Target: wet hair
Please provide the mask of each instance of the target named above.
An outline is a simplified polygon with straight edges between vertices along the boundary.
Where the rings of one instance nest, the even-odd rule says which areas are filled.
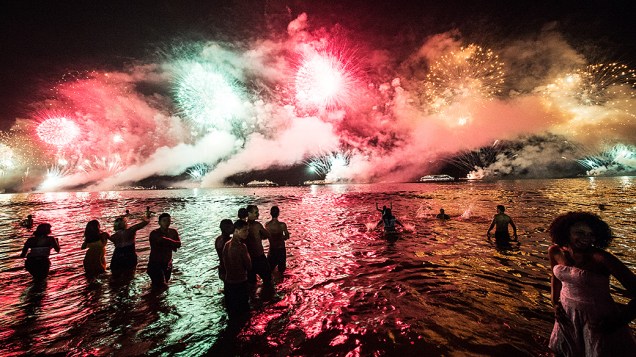
[[[226,229],[231,233],[234,229],[234,223],[229,219],[224,219],[222,220],[221,221],[219,227],[221,229],[222,233],[224,233]]]
[[[234,222],[234,228],[235,230],[239,230],[243,228],[248,226],[248,222],[246,222],[242,220],[238,220]]]
[[[163,218],[167,217],[169,218],[171,217],[170,214],[166,213],[163,213],[159,215],[158,218],[159,223]]]
[[[248,210],[246,208],[242,207],[238,209],[238,218],[242,220],[243,219],[247,217],[248,217]]]
[[[51,233],[51,225],[48,223],[43,223],[38,225],[34,233],[32,234],[36,237],[41,236],[45,236]]]
[[[273,218],[277,218],[279,216],[280,212],[280,210],[278,206],[272,206],[270,210],[270,213]]]
[[[570,228],[577,223],[583,223],[588,225],[595,235],[595,240],[592,245],[597,248],[604,249],[610,244],[613,238],[611,229],[608,224],[601,219],[598,215],[587,212],[569,212],[559,216],[554,219],[549,228],[549,232],[552,239],[552,242],[560,246],[568,246],[570,242]]]
[[[120,217],[116,218],[113,224],[113,227],[115,231],[125,229],[125,220],[123,217]]]
[[[100,225],[98,221],[96,220],[92,220],[87,223],[84,234],[84,239],[86,243],[90,243],[92,242],[99,241],[101,232],[100,229]]]
[[[505,212],[505,206],[501,205],[497,205],[496,208],[502,212]]]
[[[248,205],[246,208],[246,209],[248,213],[253,211],[257,209],[258,207],[255,205]]]

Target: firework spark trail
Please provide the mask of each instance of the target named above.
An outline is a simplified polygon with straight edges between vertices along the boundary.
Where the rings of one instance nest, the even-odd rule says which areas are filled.
[[[228,131],[232,129],[235,122],[241,118],[242,108],[242,90],[237,82],[225,75],[213,65],[194,62],[181,63],[174,93],[177,104],[181,113],[197,127],[206,132],[210,130],[223,130]]]
[[[514,80],[507,79],[502,59],[493,51],[475,44],[463,45],[457,34],[439,34],[435,45],[429,37],[415,54],[395,58],[388,49],[371,49],[359,56],[340,34],[325,28],[311,30],[305,14],[291,22],[287,38],[262,38],[237,44],[197,41],[172,47],[169,54],[145,64],[137,63],[117,72],[93,71],[72,71],[47,92],[47,99],[32,105],[38,112],[31,117],[31,129],[2,142],[13,150],[16,167],[5,171],[29,172],[41,178],[60,156],[68,159],[68,172],[55,180],[57,187],[75,187],[94,184],[94,189],[106,189],[154,175],[189,175],[204,186],[217,184],[235,173],[301,164],[321,147],[329,152],[347,146],[353,154],[345,160],[326,159],[313,164],[324,177],[347,180],[407,180],[420,176],[446,153],[466,151],[455,159],[455,164],[516,175],[561,158],[563,152],[573,153],[546,138],[547,145],[531,143],[516,151],[516,156],[498,155],[478,149],[495,139],[524,142],[523,135],[554,133],[596,148],[607,142],[632,144],[636,141],[633,104],[636,99],[634,71],[621,64],[580,67],[585,60],[563,40],[550,43],[550,51],[535,57],[545,59],[542,71],[512,73]],[[60,116],[75,122],[81,133],[71,139],[53,136],[54,130],[43,130],[45,137],[35,141],[37,123]],[[507,63],[523,69],[524,54],[501,48]],[[418,59],[417,75],[408,73],[413,56]],[[513,94],[513,84],[532,83]],[[504,94],[504,83],[512,89]],[[198,164],[208,167],[199,171]],[[524,75],[533,79],[524,82]]]
[[[318,175],[323,179],[336,175],[340,171],[344,169],[349,165],[352,154],[348,151],[334,151],[332,152],[322,154],[305,161],[305,164],[308,170]],[[336,182],[341,177],[334,177]]]
[[[295,86],[297,103],[304,108],[314,108],[320,110],[343,107],[351,104],[353,93],[357,86],[355,78],[344,59],[328,53],[311,53],[305,57],[295,76]]]
[[[636,173],[636,146],[621,144],[616,144],[610,148],[596,155],[590,155],[576,161],[582,166],[587,169],[587,174],[591,176],[602,175],[608,175]]]
[[[472,44],[442,56],[430,66],[426,79],[423,85],[422,95],[426,104],[434,111],[439,111],[455,102],[474,97],[486,99],[491,98],[501,93],[505,77],[502,63],[494,51]]]

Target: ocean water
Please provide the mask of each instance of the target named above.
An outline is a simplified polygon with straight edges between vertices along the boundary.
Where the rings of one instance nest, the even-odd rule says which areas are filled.
[[[260,188],[192,189],[184,190],[33,193],[0,195],[0,338],[4,356],[34,354],[89,355],[251,355],[272,356],[302,355],[357,356],[548,355],[547,343],[553,325],[550,298],[547,226],[557,214],[577,209],[598,213],[611,225],[617,237],[609,250],[636,272],[635,177],[617,177],[430,184],[385,184]],[[238,207],[257,203],[263,223],[269,219],[269,207],[278,205],[291,233],[288,248],[288,269],[284,276],[276,274],[274,291],[258,287],[251,298],[252,312],[247,321],[230,321],[224,309],[222,285],[217,276],[218,259],[213,245],[221,218],[235,218]],[[81,242],[84,227],[89,220],[98,219],[110,234],[113,220],[127,209],[141,216],[148,205],[154,212],[169,212],[184,244],[174,255],[174,272],[168,291],[152,291],[145,270],[149,252],[148,233],[157,227],[156,217],[136,235],[139,264],[134,278],[124,281],[111,279],[110,272],[91,282],[83,275]],[[51,254],[52,271],[46,283],[34,283],[18,256],[25,241],[33,233],[17,223],[28,214],[34,214],[36,223],[50,222],[63,250]],[[507,250],[496,249],[485,237],[497,204],[504,204],[517,225],[521,244]],[[407,229],[395,240],[387,241],[374,227],[380,217],[374,204],[393,206],[394,213]],[[626,302],[623,288],[613,280],[614,299]],[[453,218],[443,223],[433,218],[441,207]],[[109,244],[106,257],[109,262],[113,246]]]

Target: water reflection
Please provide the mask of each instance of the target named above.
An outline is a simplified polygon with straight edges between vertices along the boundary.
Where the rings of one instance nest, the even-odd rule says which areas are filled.
[[[552,322],[546,253],[549,243],[545,228],[557,213],[580,209],[601,213],[619,236],[611,250],[633,269],[635,243],[633,216],[636,200],[629,192],[633,178],[483,182],[454,184],[346,185],[244,189],[55,193],[0,195],[0,235],[0,287],[1,291],[0,337],[7,354],[109,354],[262,355],[411,355],[415,352],[422,355],[545,355]],[[276,290],[256,289],[251,302],[253,310],[247,319],[229,320],[224,308],[222,286],[216,275],[218,260],[213,245],[221,218],[235,219],[237,208],[254,203],[265,213],[274,204],[281,208],[281,221],[287,222],[292,234],[287,244],[288,271],[276,277]],[[155,213],[170,212],[184,245],[174,256],[174,272],[168,291],[152,292],[145,270],[149,252],[148,233],[158,225],[154,214],[150,225],[137,233],[138,269],[126,278],[113,279],[110,273],[90,282],[83,277],[82,229],[89,219],[98,219],[109,232],[114,219],[128,209],[134,217],[143,214],[148,205]],[[15,223],[32,212],[37,222],[52,222],[54,235],[60,238],[61,253],[52,255],[51,275],[44,285],[34,285],[17,255],[31,232]],[[520,245],[501,250],[487,241],[485,234],[497,204],[504,204],[518,226]],[[387,240],[374,227],[380,218],[374,203],[391,205],[407,229],[395,239]],[[442,222],[433,217],[443,207],[452,219]],[[107,261],[112,254],[112,245],[107,246]],[[599,202],[607,208],[600,212]]]

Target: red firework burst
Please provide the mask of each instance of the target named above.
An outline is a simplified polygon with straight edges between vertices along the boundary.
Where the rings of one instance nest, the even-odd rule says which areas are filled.
[[[348,72],[344,63],[338,58],[329,54],[321,54],[316,53],[307,56],[297,72],[295,79],[296,99],[301,106],[323,108],[337,107],[346,104],[351,96],[351,91],[353,83],[353,76]]]
[[[76,123],[64,117],[52,117],[54,118],[49,118],[41,122],[36,129],[38,137],[43,141],[48,144],[60,147],[67,145],[80,134],[80,129]]]

